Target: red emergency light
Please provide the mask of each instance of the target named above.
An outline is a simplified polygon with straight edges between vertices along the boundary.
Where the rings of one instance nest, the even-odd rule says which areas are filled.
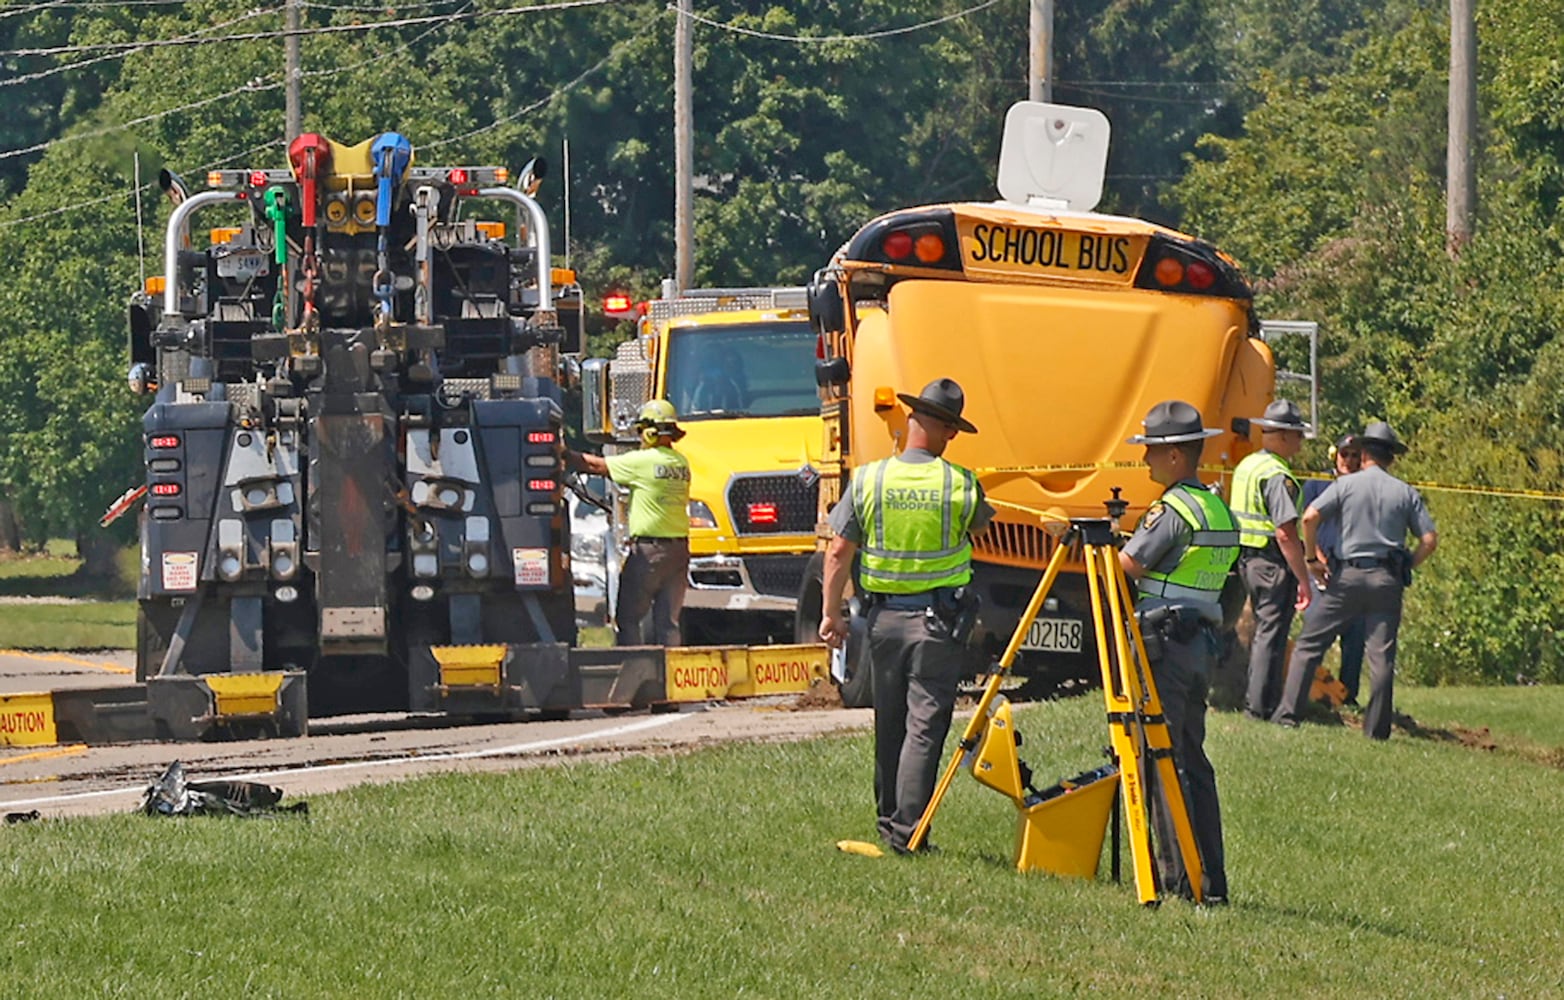
[[[527,442],[533,444],[552,444],[555,440],[555,434],[551,431],[529,431],[527,435]]]
[[[527,489],[542,492],[551,492],[557,487],[553,479],[529,479],[527,482]]]
[[[150,493],[156,496],[177,496],[181,491],[181,484],[169,482],[170,483],[155,483],[150,486]]]
[[[630,295],[623,292],[615,291],[605,295],[603,299],[603,310],[606,316],[617,319],[632,319],[638,314],[638,307]]]
[[[150,438],[149,443],[150,447],[154,449],[171,449],[180,446],[180,438],[176,435],[158,435]]]
[[[749,504],[747,510],[749,522],[757,525],[761,524],[774,525],[778,523],[779,514],[777,504],[773,502],[759,502]]]
[[[454,168],[448,172],[448,179],[450,183],[456,186],[463,186],[467,184],[469,179],[468,171],[464,168]]]

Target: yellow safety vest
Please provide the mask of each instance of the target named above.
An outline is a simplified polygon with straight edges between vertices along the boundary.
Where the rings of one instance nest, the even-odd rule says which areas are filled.
[[[1238,555],[1239,534],[1233,513],[1221,499],[1207,490],[1176,485],[1163,494],[1161,501],[1189,525],[1193,534],[1177,565],[1169,571],[1148,570],[1138,582],[1137,590],[1141,597],[1217,603],[1229,572]]]
[[[1251,454],[1241,461],[1234,471],[1231,509],[1239,524],[1241,546],[1252,548],[1263,548],[1274,538],[1275,532],[1262,490],[1262,484],[1278,474],[1284,475],[1297,487],[1298,481],[1287,464],[1271,452],[1262,450]]]
[[[926,463],[907,462],[895,457],[877,461],[859,469],[852,482],[852,503],[865,540],[860,547],[860,585],[867,591],[890,594],[913,594],[937,588],[963,585],[971,580],[971,546],[968,534],[976,515],[980,494],[972,472],[938,458]]]

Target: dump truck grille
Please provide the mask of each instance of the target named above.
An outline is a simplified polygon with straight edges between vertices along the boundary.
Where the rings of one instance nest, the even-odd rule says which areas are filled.
[[[806,555],[762,555],[745,557],[745,565],[752,585],[757,593],[775,596],[796,597],[800,591],[804,575],[810,556]]]
[[[729,513],[738,535],[796,534],[813,532],[817,518],[818,480],[808,486],[794,473],[735,476],[729,484],[727,497]]]

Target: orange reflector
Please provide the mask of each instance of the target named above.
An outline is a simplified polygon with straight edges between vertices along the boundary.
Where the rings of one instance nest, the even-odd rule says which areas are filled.
[[[945,254],[945,247],[942,237],[937,233],[926,233],[917,237],[914,246],[914,254],[921,263],[935,263],[941,260]]]
[[[495,169],[494,174],[496,183],[502,185],[508,182],[509,176],[508,168],[501,167]]]
[[[897,402],[893,387],[881,386],[875,388],[873,398],[875,410],[881,410],[893,408]]]
[[[1154,271],[1154,275],[1159,284],[1169,287],[1177,285],[1182,281],[1184,274],[1183,265],[1176,259],[1169,257],[1164,257],[1157,262]]]
[[[226,244],[237,238],[242,231],[240,227],[217,227],[209,230],[209,237],[212,245]]]
[[[496,240],[504,240],[506,233],[506,226],[504,222],[486,221],[476,221],[475,226],[476,230],[491,239]]]
[[[577,283],[577,274],[573,269],[561,268],[551,268],[551,282],[555,285],[571,285]]]
[[[224,179],[222,170],[213,170],[208,173],[207,182],[207,186],[213,188],[222,187]]]
[[[166,277],[159,275],[157,276],[150,276],[145,280],[144,287],[145,293],[149,295],[162,295],[166,290]]]

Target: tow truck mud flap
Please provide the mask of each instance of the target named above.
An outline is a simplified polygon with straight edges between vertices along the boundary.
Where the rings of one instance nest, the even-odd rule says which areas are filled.
[[[176,675],[149,679],[146,688],[147,711],[160,737],[178,740],[197,740],[220,735],[249,735],[257,732],[284,737],[306,735],[308,726],[306,680],[303,672],[267,672],[261,673]]]

